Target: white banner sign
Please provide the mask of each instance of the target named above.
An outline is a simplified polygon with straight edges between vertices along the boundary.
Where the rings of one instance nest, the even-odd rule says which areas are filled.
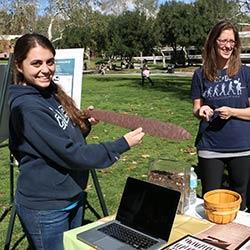
[[[77,107],[80,108],[81,104],[82,79],[83,63],[83,59],[84,49],[82,48],[75,48],[73,49],[60,49],[56,50],[56,57],[55,55],[56,63],[56,72],[53,80],[57,83],[60,84],[66,93],[73,98],[75,102]]]

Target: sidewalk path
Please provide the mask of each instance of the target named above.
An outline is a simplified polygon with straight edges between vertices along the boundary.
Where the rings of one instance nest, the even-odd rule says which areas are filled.
[[[193,76],[193,72],[185,72],[177,71],[173,73],[169,73],[165,72],[161,71],[163,72],[153,72],[149,75],[154,76],[158,76],[156,75],[164,76],[162,75],[169,76],[174,76],[187,77],[191,77]],[[110,73],[108,72],[104,75],[110,76],[115,75],[113,76],[118,75],[128,75],[141,76],[141,73],[135,72],[127,73],[129,72],[123,73],[124,72]],[[98,73],[96,74],[95,72],[95,75],[98,75],[103,76]]]

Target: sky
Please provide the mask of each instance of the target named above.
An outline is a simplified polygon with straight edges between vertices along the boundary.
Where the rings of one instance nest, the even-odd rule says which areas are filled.
[[[39,0],[39,2],[38,0],[41,11],[45,8],[47,4],[47,0]],[[195,1],[194,0],[178,0],[186,3],[190,3]],[[163,4],[168,0],[159,0],[159,4]]]

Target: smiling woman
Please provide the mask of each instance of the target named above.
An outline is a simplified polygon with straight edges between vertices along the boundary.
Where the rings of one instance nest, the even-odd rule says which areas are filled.
[[[50,40],[39,34],[25,34],[16,41],[13,55],[14,81],[9,87],[10,120],[9,127],[9,147],[19,164],[20,173],[17,183],[15,198],[15,206],[29,242],[32,249],[49,250],[63,250],[63,232],[81,225],[86,198],[86,188],[90,169],[110,167],[119,159],[120,155],[141,142],[144,135],[141,128],[136,129],[113,141],[96,144],[86,144],[86,138],[96,120],[77,108],[72,98],[65,93],[61,87],[52,80],[55,70],[55,64],[54,60],[55,50]]]
[[[247,199],[250,195],[247,190],[250,173],[250,73],[250,69],[247,65],[242,65],[240,59],[240,40],[238,31],[234,25],[228,21],[224,20],[217,23],[212,29],[208,35],[204,48],[203,59],[203,67],[196,70],[193,76],[192,83],[193,114],[200,120],[199,129],[196,140],[196,144],[201,177],[203,195],[208,191],[222,188],[223,177],[225,166],[228,171],[230,189],[239,193],[242,197],[241,210],[247,210]]]

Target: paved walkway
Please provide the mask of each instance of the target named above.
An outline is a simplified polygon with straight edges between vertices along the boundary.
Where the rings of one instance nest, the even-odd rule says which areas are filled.
[[[163,72],[157,73],[153,73],[150,75],[161,75],[176,76],[183,76],[187,77],[188,76],[192,77],[193,76],[193,72],[176,71],[173,73],[169,73]]]
[[[193,73],[194,72],[185,72],[177,71],[173,73],[168,73],[163,71],[161,72],[154,72],[154,71],[149,75],[154,76],[160,75],[173,76],[188,77],[192,77]],[[125,73],[121,71],[121,72],[112,73],[108,72],[104,75],[110,75],[108,76],[117,75],[130,75],[141,76],[141,73],[139,72],[130,72],[132,73],[127,72]],[[102,76],[104,76],[99,73],[90,73],[93,74]]]

